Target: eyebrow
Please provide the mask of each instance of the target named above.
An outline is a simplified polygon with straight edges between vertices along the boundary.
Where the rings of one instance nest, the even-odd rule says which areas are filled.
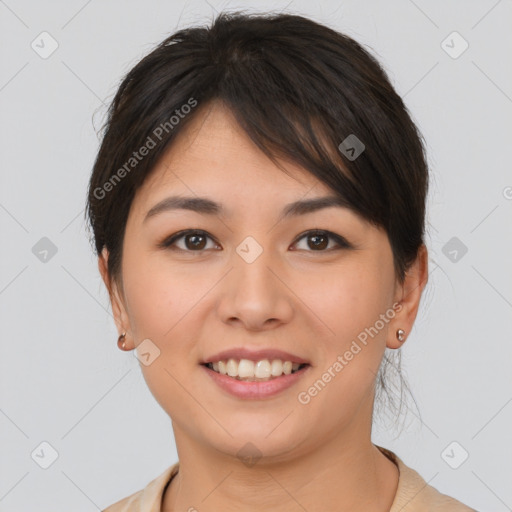
[[[180,209],[193,211],[200,214],[213,215],[225,215],[226,211],[221,204],[205,197],[196,197],[170,196],[157,203],[147,213],[143,222],[146,222],[150,218],[164,212]],[[279,221],[289,217],[303,215],[332,207],[349,208],[349,204],[342,197],[336,196],[327,196],[310,199],[295,201],[285,206],[279,218]]]

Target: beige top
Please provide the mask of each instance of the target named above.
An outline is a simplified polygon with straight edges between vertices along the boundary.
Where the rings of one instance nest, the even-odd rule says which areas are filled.
[[[438,512],[478,512],[473,509],[454,499],[438,491],[433,487],[427,484],[423,478],[414,470],[407,466],[403,462],[394,452],[376,445],[378,449],[397,465],[399,470],[399,478],[397,491],[389,512]],[[179,468],[179,461],[168,468],[159,476],[153,480],[143,489],[111,505],[101,512],[161,512],[162,499],[166,486],[177,473]]]

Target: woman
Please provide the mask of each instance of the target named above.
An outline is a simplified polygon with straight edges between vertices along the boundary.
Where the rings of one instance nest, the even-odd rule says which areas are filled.
[[[428,173],[421,136],[378,62],[353,39],[300,16],[220,14],[210,27],[184,29],[166,39],[127,74],[114,98],[90,182],[87,208],[102,277],[108,289],[122,350],[136,350],[146,382],[158,402],[171,417],[179,460],[142,490],[106,508],[107,512],[136,511],[300,510],[407,511],[470,511],[469,507],[437,491],[393,452],[371,443],[372,411],[386,360],[385,349],[400,350],[414,324],[429,268],[423,232]]]

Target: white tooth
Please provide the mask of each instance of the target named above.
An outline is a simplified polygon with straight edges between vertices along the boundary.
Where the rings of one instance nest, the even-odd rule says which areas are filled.
[[[254,366],[255,366],[253,361],[245,359],[241,359],[238,366],[238,376],[242,378],[249,377],[254,377],[255,373],[254,372]]]
[[[278,377],[282,375],[288,375],[299,369],[300,364],[289,361],[283,361],[276,359],[271,362],[267,359],[261,360],[256,362],[246,359],[237,360],[232,358],[227,361],[218,361],[212,364],[213,370],[221,374],[236,378],[245,379],[268,379],[272,377]]]
[[[271,366],[269,361],[265,359],[265,360],[258,361],[255,366],[254,373],[255,377],[260,378],[267,378],[271,376]]]
[[[285,361],[283,364],[283,372],[286,376],[287,375],[291,374],[292,370],[292,362],[290,361]]]
[[[271,364],[271,375],[274,376],[278,376],[282,375],[283,371],[283,363],[279,360],[273,360]]]
[[[238,374],[238,362],[232,358],[227,361],[226,367],[227,373],[230,377],[236,377]]]

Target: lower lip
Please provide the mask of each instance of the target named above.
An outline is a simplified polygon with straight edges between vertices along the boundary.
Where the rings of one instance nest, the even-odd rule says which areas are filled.
[[[230,394],[236,397],[244,399],[260,399],[272,397],[284,391],[300,380],[310,367],[309,365],[294,373],[282,376],[265,381],[254,382],[237,380],[237,379],[219,373],[201,364],[202,367],[217,385]]]

